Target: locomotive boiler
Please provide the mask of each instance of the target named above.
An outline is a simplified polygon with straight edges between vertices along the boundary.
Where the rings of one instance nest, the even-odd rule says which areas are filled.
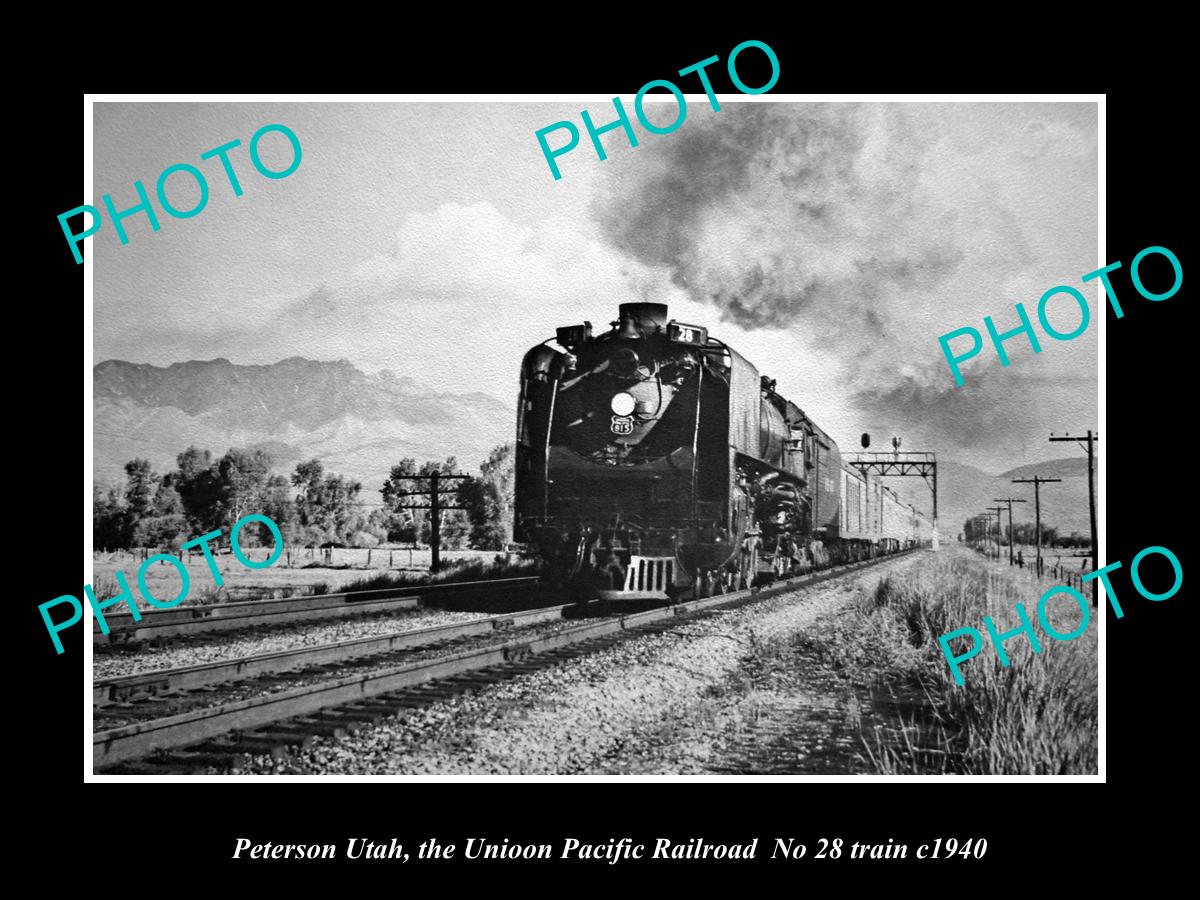
[[[869,511],[869,501],[902,507],[895,495],[872,482],[863,484],[857,530],[842,537],[843,495],[848,478],[863,479],[842,466],[836,443],[742,356],[701,327],[670,320],[665,304],[625,302],[607,332],[595,334],[590,323],[559,328],[555,339],[532,348],[523,358],[518,412],[514,536],[545,559],[549,578],[594,596],[613,599],[701,596],[747,587],[759,580],[878,552],[890,543],[905,547],[920,539],[920,523],[911,509],[888,516],[886,526],[901,533],[884,535],[885,516]]]

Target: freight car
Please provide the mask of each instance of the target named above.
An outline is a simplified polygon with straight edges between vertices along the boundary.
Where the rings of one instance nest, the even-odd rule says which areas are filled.
[[[550,579],[604,599],[637,599],[707,595],[743,588],[764,580],[923,544],[932,536],[929,521],[884,485],[843,464],[835,441],[731,347],[709,336],[705,328],[669,320],[665,304],[625,303],[608,331],[594,335],[590,323],[557,329],[556,337],[530,349],[522,361],[516,446],[515,537],[544,559]]]

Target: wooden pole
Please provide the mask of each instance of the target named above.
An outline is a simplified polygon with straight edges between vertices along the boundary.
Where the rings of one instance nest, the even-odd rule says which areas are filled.
[[[1094,471],[1093,431],[1088,430],[1088,470],[1089,504],[1092,550],[1092,572],[1098,570],[1098,548],[1097,525],[1095,502]],[[1093,579],[1092,586],[1092,605],[1097,606],[1097,579]]]
[[[440,511],[439,488],[440,472],[434,471],[430,477],[430,484],[431,550],[431,573],[438,573],[440,566]]]

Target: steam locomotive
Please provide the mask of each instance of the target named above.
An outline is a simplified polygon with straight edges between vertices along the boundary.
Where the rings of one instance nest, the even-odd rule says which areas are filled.
[[[604,599],[640,599],[707,595],[740,589],[778,577],[914,546],[931,538],[931,523],[882,483],[842,464],[837,444],[735,349],[709,336],[706,328],[669,320],[665,304],[625,303],[608,331],[595,335],[589,322],[557,329],[556,337],[528,350],[522,362],[517,431],[514,536],[545,559],[551,579]]]

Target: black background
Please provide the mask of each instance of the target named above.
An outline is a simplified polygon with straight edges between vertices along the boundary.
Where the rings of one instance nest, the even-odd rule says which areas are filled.
[[[1120,848],[1161,848],[1172,829],[1158,819],[1174,804],[1190,770],[1187,609],[1191,501],[1189,425],[1195,414],[1186,290],[1159,304],[1140,299],[1129,282],[1128,263],[1144,246],[1166,245],[1187,268],[1184,185],[1193,181],[1175,124],[1191,104],[1173,92],[1151,48],[1146,59],[1088,71],[1081,60],[1102,51],[1076,36],[1047,58],[1039,44],[922,41],[870,46],[824,28],[752,28],[666,38],[633,27],[583,43],[576,28],[520,46],[479,37],[475,46],[423,32],[363,46],[335,68],[310,42],[290,43],[250,62],[227,47],[200,74],[182,63],[179,72],[126,72],[125,82],[88,78],[90,90],[195,91],[595,92],[630,97],[643,83],[715,54],[723,61],[709,70],[717,93],[733,92],[722,66],[730,48],[749,37],[764,40],[778,53],[782,75],[772,93],[846,91],[1107,91],[1107,261],[1124,261],[1114,278],[1126,315],[1119,321],[1108,311],[1108,422],[1100,447],[1108,463],[1108,561],[1126,563],[1113,579],[1127,616],[1107,619],[1107,784],[1005,783],[584,783],[94,784],[83,784],[81,627],[62,634],[67,652],[57,657],[35,607],[50,597],[80,593],[88,562],[70,554],[90,488],[81,477],[82,439],[75,415],[92,401],[81,385],[87,364],[79,325],[83,278],[60,231],[55,215],[80,204],[83,93],[65,84],[30,101],[28,115],[40,130],[16,179],[24,192],[9,268],[29,272],[10,305],[9,352],[22,361],[9,369],[10,439],[18,445],[9,565],[20,587],[9,600],[23,658],[8,670],[20,711],[9,720],[9,745],[20,757],[9,770],[30,797],[18,811],[31,853],[70,867],[75,857],[98,882],[171,875],[193,885],[332,883],[387,878],[396,889],[440,875],[534,883],[540,876],[573,878],[684,879],[736,885],[749,874],[780,877],[797,891],[817,881],[890,882],[906,874],[960,888],[1019,878],[1024,868],[1058,861],[1061,873],[1113,863]],[[623,835],[651,845],[656,837],[744,843],[757,835],[760,858],[753,863],[473,864],[234,862],[234,840],[343,844],[351,836],[415,845],[430,836],[458,844],[468,837],[559,845],[567,835],[600,843]],[[916,844],[942,837],[989,839],[985,860],[877,863],[810,859],[819,837]],[[1170,600],[1155,604],[1135,596],[1127,566],[1139,549],[1156,544],[1172,548],[1183,564],[1186,586]],[[776,835],[808,843],[810,858],[800,863],[767,860]],[[752,50],[738,60],[744,82],[764,84]],[[980,283],[998,313],[1022,298],[1006,297]],[[288,78],[262,76],[284,67]],[[1064,422],[1073,431],[1095,424]],[[1154,588],[1153,565],[1143,575]]]

